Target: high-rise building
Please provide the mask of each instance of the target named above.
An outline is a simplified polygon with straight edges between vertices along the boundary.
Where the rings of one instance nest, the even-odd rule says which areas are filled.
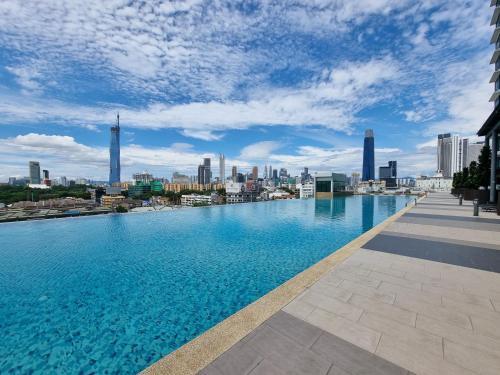
[[[219,174],[220,180],[223,184],[225,181],[225,158],[224,154],[219,154]]]
[[[264,171],[263,178],[266,179],[268,178],[268,172],[267,165],[264,166]]]
[[[462,170],[462,164],[463,158],[462,153],[463,147],[463,143],[458,136],[453,136],[449,133],[438,135],[437,152],[437,172],[442,174],[444,178],[449,178],[453,177],[453,174]]]
[[[389,161],[387,166],[380,166],[379,169],[379,179],[385,181],[386,183],[386,187],[389,188],[393,188],[397,187],[397,161]]]
[[[111,127],[110,155],[110,161],[109,184],[112,185],[115,183],[120,183],[120,176],[121,172],[120,161],[120,133],[119,114],[117,114],[116,125]]]
[[[375,166],[374,143],[374,134],[372,129],[367,129],[365,132],[364,144],[363,155],[363,167],[362,180],[364,181],[375,180]]]
[[[273,169],[272,172],[272,177],[274,180],[278,179],[278,171],[275,169]]]
[[[153,175],[145,171],[141,173],[137,173],[133,174],[132,178],[135,182],[137,185],[137,183],[150,184],[153,180],[154,179]]]
[[[485,145],[483,141],[479,142],[471,143],[468,143],[468,148],[466,161],[463,167],[467,166],[468,167],[472,161],[478,162],[479,157],[484,146]]]
[[[33,184],[40,184],[41,182],[40,169],[40,163],[37,161],[30,161],[29,164],[29,173],[30,183]]]
[[[351,176],[351,186],[356,187],[359,185],[360,179],[360,174],[356,172],[353,172]]]
[[[268,177],[269,179],[274,178],[273,176],[273,172],[272,165],[269,165]]]
[[[48,181],[49,177],[49,171],[44,169],[43,172],[43,177],[44,181],[46,178]]]
[[[211,159],[209,158],[204,158],[203,160],[203,164],[199,165],[198,168],[198,184],[202,185],[206,185],[210,184],[211,180]]]
[[[256,166],[255,165],[252,169],[252,178],[253,180],[257,180],[258,178],[258,167]]]
[[[237,167],[236,166],[232,166],[232,173],[231,178],[232,176],[232,180],[234,183],[238,182],[237,179],[237,175],[238,175],[237,171]]]

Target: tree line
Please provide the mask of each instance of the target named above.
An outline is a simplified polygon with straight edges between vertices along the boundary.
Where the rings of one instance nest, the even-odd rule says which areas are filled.
[[[452,185],[455,189],[459,188],[476,189],[482,186],[482,187],[486,188],[490,185],[491,165],[491,151],[489,146],[485,145],[482,149],[478,159],[478,161],[472,161],[468,167],[464,167],[462,171],[454,173]]]

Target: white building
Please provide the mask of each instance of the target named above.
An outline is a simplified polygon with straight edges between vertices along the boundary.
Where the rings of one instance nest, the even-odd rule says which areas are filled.
[[[28,187],[34,189],[50,189],[50,186],[43,184],[34,184],[30,183],[29,185],[28,183]]]
[[[386,188],[386,181],[384,180],[373,180],[371,181],[360,181],[356,187],[356,192],[360,194],[364,194],[377,193],[384,192]]]
[[[230,182],[228,181],[225,186],[226,190],[226,194],[237,194],[242,192],[243,188],[243,183],[234,182]]]
[[[219,157],[219,175],[221,183],[224,183],[225,181],[225,156],[224,154],[220,154]]]
[[[314,198],[314,183],[313,181],[309,181],[302,184],[297,184],[296,187],[299,191],[301,199]]]
[[[206,205],[212,205],[213,200],[211,195],[205,195],[192,194],[188,195],[182,195],[181,198],[181,205],[184,206],[192,206],[197,204]]]
[[[425,191],[434,191],[447,192],[451,191],[452,187],[452,183],[453,179],[445,177],[439,173],[434,176],[430,177],[424,176],[418,177],[416,180],[416,188]]]

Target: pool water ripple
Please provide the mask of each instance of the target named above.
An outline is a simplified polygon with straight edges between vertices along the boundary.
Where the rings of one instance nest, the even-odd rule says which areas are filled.
[[[5,224],[0,226],[0,338],[0,373],[82,373],[119,374],[137,372],[179,347],[347,243],[404,207],[407,198],[384,196],[352,196],[323,201],[307,200],[284,201],[151,213],[102,216]]]

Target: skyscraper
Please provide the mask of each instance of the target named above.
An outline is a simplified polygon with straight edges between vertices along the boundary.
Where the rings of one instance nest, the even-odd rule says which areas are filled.
[[[462,155],[463,143],[458,136],[453,136],[449,133],[438,135],[437,152],[437,171],[447,178],[453,177],[453,174],[462,170]]]
[[[263,178],[266,179],[267,179],[268,175],[268,171],[267,166],[266,164],[264,167],[264,173]]]
[[[211,159],[209,158],[204,158],[203,160],[203,164],[199,165],[198,168],[198,184],[205,185],[206,185],[210,184],[211,180]]]
[[[225,158],[224,154],[219,154],[219,174],[220,180],[223,184],[225,181]]]
[[[236,166],[232,166],[232,176],[231,174],[232,180],[233,182],[237,182],[237,168]]]
[[[258,178],[258,167],[256,166],[255,165],[252,169],[252,178],[253,180],[257,180]]]
[[[30,183],[33,184],[39,184],[41,183],[40,170],[40,163],[37,161],[30,161],[29,164],[29,175]]]
[[[121,174],[120,167],[120,133],[119,118],[119,114],[117,114],[116,125],[111,128],[110,154],[110,163],[109,184],[111,185],[115,183],[120,183],[120,172]]]
[[[375,167],[374,144],[374,134],[372,129],[367,129],[365,132],[364,144],[363,157],[363,165],[362,180],[364,181],[375,180]]]

